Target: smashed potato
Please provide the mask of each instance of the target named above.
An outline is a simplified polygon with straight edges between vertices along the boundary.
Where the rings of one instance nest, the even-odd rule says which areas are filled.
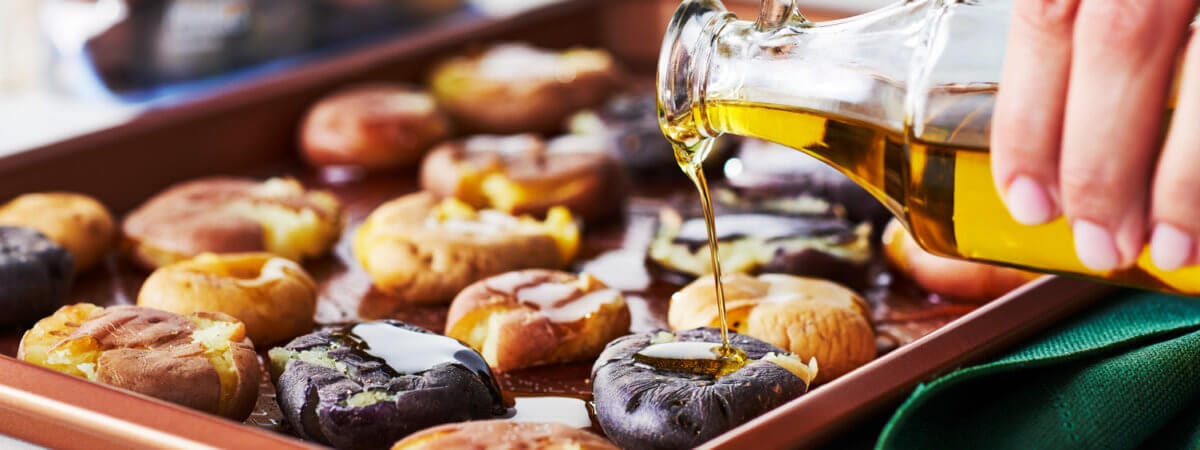
[[[422,90],[401,84],[373,83],[349,87],[323,98],[308,112],[301,127],[300,138],[306,162],[315,167],[340,166],[356,167],[368,170],[381,170],[409,167],[417,164],[430,148],[450,134],[449,119],[441,112],[432,96]]]
[[[876,355],[875,335],[870,319],[870,311],[867,302],[853,291],[835,283],[823,280],[786,275],[766,274],[755,277],[742,274],[733,274],[723,277],[728,324],[734,331],[754,337],[788,350],[803,359],[816,358],[821,370],[814,383],[819,384],[830,381],[874,359]],[[697,280],[672,296],[668,313],[668,323],[676,330],[707,326],[719,326],[719,315],[716,305],[714,279],[710,276]]]
[[[479,354],[456,340],[401,322],[390,320],[358,323],[326,328],[298,337],[285,346],[270,351],[272,377],[277,390],[277,400],[285,418],[299,436],[331,445],[339,449],[383,449],[412,433],[441,424],[488,419],[504,415],[507,409],[495,377]]]
[[[498,275],[475,283],[463,290],[451,304],[446,327],[446,335],[461,340],[482,353],[492,368],[499,372],[534,366],[580,360],[597,356],[609,341],[628,333],[630,322],[630,312],[621,293],[587,274],[579,276],[570,273],[545,270],[525,270]]]
[[[247,336],[257,345],[265,346],[283,342],[312,330],[317,300],[317,285],[302,267],[295,262],[267,253],[247,253],[243,254],[203,254],[195,258],[158,269],[144,283],[138,295],[138,305],[181,314],[188,314],[205,311],[226,313],[245,324]]]
[[[503,44],[491,48],[478,55],[457,57],[447,61],[434,70],[430,83],[434,95],[462,129],[473,132],[488,133],[550,132],[561,128],[564,117],[582,109],[599,105],[618,86],[621,76],[614,58],[605,50],[573,49],[559,52],[541,49],[521,44]]]
[[[628,335],[610,342],[592,367],[593,400],[596,417],[607,437],[624,449],[686,449],[695,447],[807,392],[813,377],[820,372],[813,361],[805,362],[775,346],[742,334],[729,334],[730,345],[744,352],[745,361],[734,370],[719,376],[661,369],[638,361],[639,355],[657,345],[696,344],[710,348],[720,345],[721,334],[718,328],[699,328],[672,333],[661,331]]]
[[[579,246],[579,229],[570,212],[563,208],[553,208],[543,221],[527,217],[516,217],[494,210],[479,211],[453,198],[439,202],[429,193],[417,193],[393,200],[375,209],[355,234],[353,248],[355,256],[372,279],[376,288],[407,304],[446,304],[461,290],[475,281],[509,271],[531,268],[562,268],[571,262]]]
[[[227,315],[219,313],[198,313],[187,316],[146,308],[130,306],[103,307],[82,303],[63,307],[52,315],[40,321],[23,336],[18,352],[19,359],[71,375],[129,390],[188,407],[238,420],[244,420],[252,410],[257,398],[261,369],[255,352],[242,323]]]
[[[130,214],[123,223],[124,247],[134,261],[148,268],[153,269],[206,253],[268,252],[296,261],[323,256],[338,238],[342,227],[341,204],[330,192],[308,189],[292,178],[275,178],[262,182],[250,179],[216,177],[186,182],[172,187],[151,199]]]
[[[543,218],[551,208],[561,205],[585,220],[600,220],[612,217],[623,205],[627,190],[627,183],[618,161],[606,150],[607,142],[601,139],[578,135],[563,136],[547,141],[533,135],[477,136],[444,144],[433,150],[423,162],[420,177],[422,188],[443,198],[457,198],[474,207],[496,209],[515,215],[527,214]]]
[[[68,250],[55,243],[33,228],[16,226],[0,225],[0,327],[29,325],[62,305],[73,283],[73,259]]]

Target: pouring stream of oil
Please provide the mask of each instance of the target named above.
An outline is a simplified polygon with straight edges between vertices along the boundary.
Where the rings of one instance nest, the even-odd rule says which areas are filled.
[[[696,186],[699,192],[702,205],[709,245],[712,270],[715,280],[716,297],[718,305],[721,339],[720,356],[729,356],[733,354],[728,335],[728,325],[726,315],[725,299],[723,285],[721,278],[722,273],[718,253],[718,244],[715,226],[715,216],[701,160],[690,163],[683,167],[686,173]]]
[[[702,203],[708,239],[718,307],[721,343],[717,345],[709,342],[688,340],[654,343],[634,354],[635,361],[663,371],[689,373],[719,378],[734,372],[746,365],[747,357],[745,352],[731,345],[725,308],[725,300],[718,254],[718,243],[715,225],[715,216],[702,164],[705,157],[712,147],[715,140],[707,139],[691,147],[675,143],[675,156],[681,168],[697,187]]]
[[[636,361],[664,371],[691,373],[720,378],[736,371],[747,363],[747,356],[745,352],[731,345],[725,307],[725,297],[722,283],[714,211],[703,168],[703,163],[715,144],[715,139],[701,139],[691,146],[686,145],[669,133],[664,133],[672,143],[676,160],[681,169],[694,183],[700,195],[706,227],[719,314],[720,344],[692,341],[677,341],[653,344],[643,349],[633,356]]]

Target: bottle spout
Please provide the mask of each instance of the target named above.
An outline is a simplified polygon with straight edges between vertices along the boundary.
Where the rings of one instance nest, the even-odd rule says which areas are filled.
[[[660,125],[671,140],[686,145],[691,145],[707,137],[694,120],[693,113],[704,97],[704,82],[707,75],[707,62],[711,55],[712,46],[722,26],[736,19],[719,0],[685,0],[676,11],[669,24],[660,52],[656,79]]]
[[[716,97],[737,96],[741,86],[738,73],[755,67],[742,63],[758,57],[749,56],[755,48],[777,46],[779,43],[763,44],[757,47],[751,45],[759,35],[767,36],[784,29],[806,29],[812,26],[797,10],[797,0],[762,0],[758,19],[754,22],[740,21],[718,0],[684,0],[671,19],[660,51],[657,78],[657,89],[660,124],[669,140],[677,144],[690,147],[707,138],[717,137],[721,132],[710,127],[703,115],[704,101]],[[776,53],[767,59],[778,59],[787,55]],[[748,79],[770,74],[750,75]],[[796,46],[786,46],[779,49],[785,50]],[[718,78],[724,81],[714,83]]]
[[[798,25],[807,24],[808,22],[799,11],[796,5],[796,0],[761,0],[759,15],[755,25],[755,30],[762,32],[768,32],[780,29],[789,25]]]

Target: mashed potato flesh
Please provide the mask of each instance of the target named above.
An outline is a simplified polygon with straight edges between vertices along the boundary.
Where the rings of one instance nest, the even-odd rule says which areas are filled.
[[[244,324],[233,322],[217,321],[195,316],[188,317],[197,327],[192,336],[193,342],[201,346],[206,357],[216,370],[220,384],[220,396],[219,413],[224,414],[233,406],[233,401],[236,394],[239,380],[238,373],[233,356],[231,342],[244,340]]]
[[[264,245],[267,251],[294,261],[299,261],[307,257],[313,257],[322,253],[330,237],[337,233],[336,226],[329,221],[322,218],[312,210],[295,210],[277,205],[247,202],[240,202],[230,206],[234,211],[243,216],[262,224],[264,233]]]

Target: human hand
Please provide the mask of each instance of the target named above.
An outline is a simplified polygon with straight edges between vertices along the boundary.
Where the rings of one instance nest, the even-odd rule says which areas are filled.
[[[1200,0],[1015,0],[1006,58],[994,115],[991,147],[993,178],[1014,219],[1028,225],[1047,223],[1064,214],[1073,228],[1076,252],[1084,264],[1099,271],[1133,266],[1148,243],[1154,263],[1166,271],[1200,263],[1200,40],[1190,29]],[[1175,98],[1178,106],[1172,117],[1165,112]],[[1178,96],[1170,91],[1178,75]],[[1164,144],[1162,130],[1171,125]]]

